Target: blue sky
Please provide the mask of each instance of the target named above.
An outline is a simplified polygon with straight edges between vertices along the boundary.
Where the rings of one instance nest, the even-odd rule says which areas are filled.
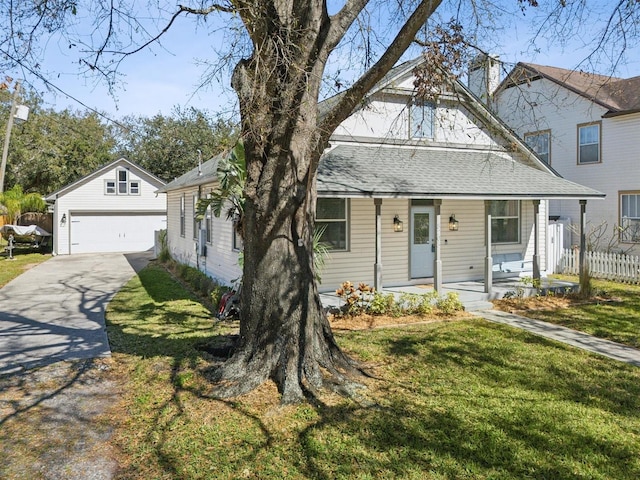
[[[107,113],[109,117],[116,119],[129,114],[151,116],[157,113],[169,114],[174,106],[192,106],[214,112],[229,112],[235,108],[235,95],[228,87],[228,74],[223,74],[223,84],[215,83],[206,89],[196,90],[204,68],[195,59],[215,58],[214,47],[220,48],[225,40],[220,33],[210,33],[203,27],[195,28],[193,20],[182,17],[164,39],[161,47],[156,46],[150,51],[141,52],[125,59],[120,66],[121,83],[115,91],[115,100],[109,93],[106,85],[94,78],[85,78],[77,74],[77,52],[55,38],[48,41],[45,59],[42,63],[43,71],[50,71],[48,77],[52,84],[81,102],[67,97],[59,92],[55,95],[44,92],[45,105],[59,109],[67,107],[82,110],[84,105]],[[590,51],[581,46],[589,40],[593,25],[584,25],[567,45],[540,40],[534,48],[529,43],[532,34],[531,27],[527,23],[535,12],[531,12],[528,17],[518,18],[502,31],[497,31],[486,48],[499,55],[503,61],[512,62],[523,61],[574,69]],[[636,44],[629,53],[629,60],[616,72],[618,76],[625,77],[640,75],[640,49]],[[601,70],[606,70],[608,66],[604,61]],[[410,52],[406,56],[411,57],[417,53]]]

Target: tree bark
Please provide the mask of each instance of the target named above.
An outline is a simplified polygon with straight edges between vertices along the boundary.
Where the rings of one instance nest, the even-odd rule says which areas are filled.
[[[252,39],[254,50],[251,58],[240,62],[234,72],[232,84],[239,98],[247,173],[244,220],[244,266],[241,299],[241,321],[239,341],[233,355],[216,373],[216,395],[224,397],[246,393],[271,377],[279,387],[283,403],[299,402],[322,386],[331,386],[350,394],[357,385],[355,378],[362,371],[356,363],[342,352],[336,343],[322,306],[315,281],[313,261],[313,238],[315,219],[317,167],[332,131],[347,117],[370,88],[386,74],[406,49],[420,27],[440,2],[422,2],[380,60],[342,98],[337,107],[322,119],[318,119],[318,99],[322,75],[327,58],[367,2],[363,0],[347,2],[341,12],[330,18],[322,2],[302,2],[294,12],[291,2],[244,2],[240,13]]]

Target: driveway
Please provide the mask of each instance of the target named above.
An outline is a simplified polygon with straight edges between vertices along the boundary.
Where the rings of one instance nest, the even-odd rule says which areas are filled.
[[[29,270],[0,289],[0,375],[64,360],[74,360],[110,356],[110,350],[106,334],[104,316],[106,306],[115,294],[133,275],[147,264],[151,257],[150,252],[127,254],[90,254],[55,257]]]

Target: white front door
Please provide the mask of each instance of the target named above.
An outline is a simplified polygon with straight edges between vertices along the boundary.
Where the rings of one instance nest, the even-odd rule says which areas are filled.
[[[411,209],[411,225],[410,229],[411,243],[411,278],[433,277],[434,249],[434,235],[435,231],[434,226],[435,213],[433,207],[423,206],[413,206]]]

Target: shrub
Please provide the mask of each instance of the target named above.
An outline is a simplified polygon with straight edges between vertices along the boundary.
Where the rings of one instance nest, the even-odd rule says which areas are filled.
[[[378,315],[391,315],[398,316],[403,312],[396,301],[393,293],[383,294],[375,291],[368,306],[368,310],[371,314]]]
[[[454,292],[450,292],[444,297],[440,297],[436,302],[436,306],[440,313],[444,315],[449,315],[454,313],[458,311],[463,311],[464,307],[462,303],[459,298],[458,294]]]
[[[167,263],[171,258],[170,252],[168,246],[167,233],[167,229],[162,229],[164,230],[160,230],[159,236],[160,246],[160,251],[158,256],[158,260],[162,263]]]

